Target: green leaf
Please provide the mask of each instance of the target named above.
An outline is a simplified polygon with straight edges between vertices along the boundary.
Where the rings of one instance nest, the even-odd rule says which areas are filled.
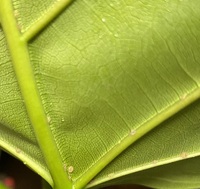
[[[153,188],[174,188],[176,189],[198,188],[200,184],[199,177],[200,173],[199,141],[200,136],[199,129],[199,124],[191,123],[191,117],[198,122],[199,102],[191,105],[168,120],[155,129],[125,151],[106,169],[95,179],[90,183],[90,187],[100,184],[102,186],[123,183],[130,183],[147,185]],[[121,173],[122,168],[125,172]]]
[[[114,184],[127,183],[143,184],[156,188],[200,188],[199,149],[200,134],[199,130],[200,94],[200,57],[199,53],[200,45],[200,1],[179,0],[167,1],[162,0],[152,1],[140,0],[136,1],[126,0],[101,1],[97,0],[54,0],[36,0],[32,1],[16,0],[0,0],[0,134],[0,147],[18,158],[43,177],[54,189],[69,188],[97,187]]]

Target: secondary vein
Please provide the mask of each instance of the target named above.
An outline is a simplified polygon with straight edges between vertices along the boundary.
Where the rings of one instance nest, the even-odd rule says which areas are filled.
[[[22,34],[22,38],[23,40],[28,42],[29,41],[33,38],[40,32],[54,19],[69,5],[71,4],[73,0],[57,0],[57,1],[53,3],[51,7],[35,22]]]
[[[198,86],[196,89],[192,91],[184,98],[179,100],[172,105],[168,107],[160,113],[159,113],[155,116],[140,126],[139,126],[137,130],[132,130],[121,142],[116,144],[112,149],[98,160],[96,164],[92,165],[82,176],[77,179],[74,185],[74,189],[80,189],[84,187],[86,185],[103,169],[113,160],[126,149],[135,142],[150,131],[161,124],[163,122],[189,105],[200,98],[200,89]]]
[[[13,63],[13,67],[15,72],[18,83],[27,111],[39,145],[51,175],[54,182],[54,189],[72,188],[72,184],[64,171],[60,155],[53,137],[47,119],[36,84],[35,80],[32,66],[30,62],[28,49],[27,46],[27,42],[21,39],[21,34],[17,28],[17,24],[13,14],[13,9],[11,0],[0,0],[0,15],[2,27],[4,31],[7,40],[7,44],[10,51],[11,58]]]

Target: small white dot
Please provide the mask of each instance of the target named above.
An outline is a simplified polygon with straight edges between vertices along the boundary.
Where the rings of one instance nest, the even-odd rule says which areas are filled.
[[[18,10],[16,10],[14,11],[14,15],[16,18],[20,15],[19,14]]]
[[[104,18],[102,18],[102,22],[106,22],[106,19]]]
[[[131,130],[130,136],[131,134],[132,136],[136,134],[136,130]]]
[[[187,94],[185,94],[179,98],[181,98],[181,100],[184,100],[187,96]]]
[[[118,35],[117,33],[113,35],[117,38],[119,37],[119,34]]]
[[[47,122],[50,123],[51,121],[51,120],[50,116],[47,116]]]
[[[185,152],[184,151],[181,155],[181,156],[183,159],[187,158],[188,154]]]
[[[74,167],[73,166],[69,166],[68,168],[68,172],[71,173],[74,171]]]
[[[21,150],[18,148],[16,148],[16,152],[19,153],[21,153]]]
[[[154,165],[158,164],[158,160],[154,160],[153,163]]]

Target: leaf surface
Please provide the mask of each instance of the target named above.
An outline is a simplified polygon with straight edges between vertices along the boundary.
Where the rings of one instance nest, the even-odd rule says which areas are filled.
[[[0,82],[0,146],[23,161],[57,189],[61,188],[63,180],[67,180],[65,187],[70,187],[70,183],[76,188],[101,186],[116,183],[132,183],[143,184],[159,188],[180,188],[184,186],[188,188],[200,187],[200,183],[196,180],[200,174],[198,166],[200,150],[199,145],[200,134],[199,130],[200,64],[200,21],[200,2],[196,0],[192,1],[184,0],[165,1],[161,0],[155,1],[114,1],[78,0],[71,2],[66,0],[54,1],[37,0],[33,1],[15,0],[16,1],[0,0],[0,7]],[[187,174],[187,187],[184,183]],[[158,175],[164,170],[166,174]],[[187,167],[192,167],[191,172]]]

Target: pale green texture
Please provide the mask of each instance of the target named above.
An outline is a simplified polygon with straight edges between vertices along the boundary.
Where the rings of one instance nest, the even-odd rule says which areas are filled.
[[[200,0],[176,0],[171,1],[157,0],[103,0],[77,0],[73,1],[63,0],[56,1],[34,0],[0,0],[0,141],[0,146],[24,162],[39,174],[56,189],[71,188],[96,187],[114,184],[127,183],[143,184],[155,188],[195,188],[200,187],[200,123],[199,119],[200,109],[200,12]]]

